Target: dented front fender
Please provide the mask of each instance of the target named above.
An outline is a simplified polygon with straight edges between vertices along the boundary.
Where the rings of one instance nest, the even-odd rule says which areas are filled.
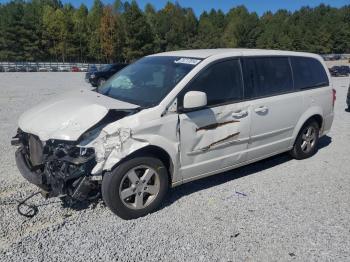
[[[179,159],[179,137],[177,132],[178,126],[178,117],[174,114],[159,119],[146,121],[140,121],[143,116],[134,115],[124,118],[116,122],[110,124],[103,128],[97,137],[92,141],[88,143],[82,143],[84,147],[92,147],[95,151],[97,164],[92,171],[92,175],[100,175],[105,171],[109,171],[123,159],[129,155],[147,146],[155,146],[167,152],[174,167],[178,167]],[[176,170],[176,174],[172,174],[175,180],[179,180]]]
[[[149,142],[141,140],[138,140],[132,137],[132,130],[129,128],[118,128],[113,134],[109,134],[102,130],[102,136],[97,139],[93,144],[94,149],[95,149],[97,165],[93,168],[92,173],[94,175],[100,173],[105,170],[110,171],[113,166],[115,165],[128,155],[143,147],[149,145]]]

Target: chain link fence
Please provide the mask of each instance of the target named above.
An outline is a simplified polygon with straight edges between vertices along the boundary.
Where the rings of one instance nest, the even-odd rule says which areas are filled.
[[[86,63],[71,63],[49,62],[0,62],[0,72],[86,72],[92,69],[97,69],[106,64]]]

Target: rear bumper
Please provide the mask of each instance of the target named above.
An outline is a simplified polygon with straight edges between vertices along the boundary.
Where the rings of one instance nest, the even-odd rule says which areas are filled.
[[[21,174],[26,180],[42,189],[46,191],[48,191],[48,189],[46,185],[44,185],[42,175],[39,174],[31,170],[28,166],[27,161],[26,161],[21,148],[18,148],[15,153],[15,156],[17,167]]]

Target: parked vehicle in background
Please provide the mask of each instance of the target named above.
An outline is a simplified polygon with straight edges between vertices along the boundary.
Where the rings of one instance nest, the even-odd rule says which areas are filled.
[[[38,72],[49,72],[49,68],[44,66],[42,66],[38,68]]]
[[[39,69],[35,66],[27,66],[26,69],[27,72],[37,72],[38,70]]]
[[[336,55],[332,55],[328,57],[329,59],[327,60],[333,61],[340,60],[341,59],[341,55],[337,54]]]
[[[71,72],[80,72],[80,71],[79,67],[75,66],[72,66],[71,68]]]
[[[85,81],[89,83],[90,83],[89,77],[90,79],[91,74],[97,71],[97,69],[96,65],[89,65],[87,71],[85,75]]]
[[[50,72],[58,72],[58,67],[56,66],[50,66],[48,70]]]
[[[7,68],[7,72],[16,72],[16,67],[14,66],[10,66]]]
[[[344,66],[334,66],[329,69],[330,72],[333,77],[348,76],[350,73],[350,67],[348,66],[342,65]]]
[[[0,66],[0,72],[5,72],[5,68],[2,66]]]
[[[88,67],[86,66],[83,66],[79,67],[79,70],[82,72],[87,72],[88,71]]]
[[[350,67],[345,65],[341,65],[343,66],[340,66],[339,71],[339,73],[343,76],[349,76],[350,74]]]
[[[20,65],[22,66],[17,66],[16,68],[16,72],[27,72],[26,66],[24,66]]]
[[[88,72],[93,72],[98,70],[97,66],[94,64],[90,65],[88,67]]]
[[[124,219],[131,219],[143,216],[155,210],[163,202],[169,186],[175,186],[255,162],[283,152],[289,152],[295,159],[305,159],[317,153],[319,138],[330,131],[334,115],[335,91],[332,87],[330,75],[321,57],[315,54],[270,50],[224,49],[190,50],[161,53],[145,57],[118,72],[96,91],[82,90],[57,97],[24,113],[19,120],[19,129],[12,141],[12,145],[17,145],[16,162],[21,174],[32,183],[42,188],[48,197],[61,196],[77,200],[83,200],[98,195],[101,189],[104,201],[113,212]]]
[[[339,66],[334,66],[330,68],[329,67],[329,71],[331,75],[331,76],[336,77],[338,73]]]
[[[58,72],[69,72],[70,70],[71,69],[66,66],[59,66],[58,68]]]
[[[73,63],[39,62],[15,62],[17,63],[9,62],[0,63],[0,66],[4,72],[61,72],[92,72],[97,71],[97,65],[92,65],[81,63]],[[88,76],[86,79],[88,80]]]
[[[109,78],[120,70],[124,68],[128,64],[117,63],[119,64],[111,64],[102,66],[100,69],[88,75],[88,82],[94,87],[99,87],[103,85]]]

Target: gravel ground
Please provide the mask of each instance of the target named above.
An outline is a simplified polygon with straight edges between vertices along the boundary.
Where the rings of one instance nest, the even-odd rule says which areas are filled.
[[[39,195],[29,201],[39,206],[39,214],[31,219],[19,216],[16,211],[16,199],[20,199],[37,189],[21,178],[15,164],[14,155],[15,149],[9,145],[11,136],[15,134],[17,119],[21,113],[41,101],[72,88],[87,87],[82,73],[0,73],[0,205],[0,261],[97,261],[119,260],[124,261],[235,261],[239,260],[270,261],[350,261],[350,113],[345,112],[345,97],[350,78],[335,78],[334,82],[337,93],[336,114],[331,133],[321,140],[321,148],[314,157],[301,161],[292,160],[284,154],[232,171],[187,184],[171,190],[164,206],[157,212],[133,221],[124,221],[113,215],[100,201],[78,209],[63,208],[58,199],[45,200]]]

